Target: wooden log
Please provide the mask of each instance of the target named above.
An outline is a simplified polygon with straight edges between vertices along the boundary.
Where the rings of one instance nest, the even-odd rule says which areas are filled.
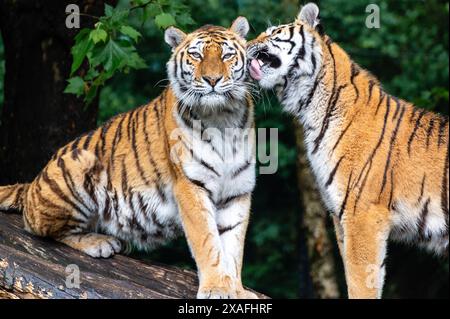
[[[95,259],[49,239],[40,238],[32,235],[23,230],[21,215],[0,213],[0,298],[37,298],[41,299],[106,298],[131,298],[135,299],[146,298],[195,298],[198,286],[198,282],[195,272],[174,267],[136,259],[121,255],[117,255],[109,259]],[[79,269],[79,286],[76,285],[77,272]],[[260,294],[261,299],[266,297]]]

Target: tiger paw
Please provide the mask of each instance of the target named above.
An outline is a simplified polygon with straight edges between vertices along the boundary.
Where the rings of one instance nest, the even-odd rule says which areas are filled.
[[[237,298],[240,299],[259,299],[257,295],[254,293],[248,290],[242,289],[237,292]]]
[[[73,248],[81,251],[87,254],[92,257],[97,258],[108,258],[121,251],[122,247],[120,240],[111,236],[104,235],[95,233],[90,233],[86,234],[81,234],[71,235],[64,237],[58,240]]]
[[[197,295],[197,299],[236,299],[239,297],[234,289],[232,289],[224,287],[209,287],[207,288],[200,288],[200,289]]]
[[[111,237],[110,237],[103,240],[97,242],[96,245],[91,246],[87,247],[83,250],[84,252],[92,257],[97,258],[108,258],[121,251],[121,244],[119,240],[115,238]]]

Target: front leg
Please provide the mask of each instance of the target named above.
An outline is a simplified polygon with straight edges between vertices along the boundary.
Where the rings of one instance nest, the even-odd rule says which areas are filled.
[[[237,285],[237,290],[238,298],[245,299],[257,299],[257,295],[243,288],[241,276],[245,238],[249,220],[251,201],[251,197],[250,193],[245,195],[231,198],[228,202],[219,204],[218,206],[217,219],[218,228],[225,256],[225,261],[228,272],[236,279]]]
[[[198,183],[195,184],[187,179],[183,179],[177,182],[174,189],[179,208],[180,214],[186,237],[197,266],[199,278],[199,289],[197,297],[200,299],[208,298],[215,299],[222,299],[237,298],[235,277],[228,273],[225,261],[225,256],[215,219],[216,210],[209,196],[208,190]]]
[[[368,210],[358,210],[344,213],[342,217],[341,224],[343,228],[344,239],[343,248],[343,259],[345,268],[349,299],[370,299],[381,298],[382,290],[384,282],[387,242],[391,226],[389,215],[389,211],[385,208],[380,206],[372,205]]]

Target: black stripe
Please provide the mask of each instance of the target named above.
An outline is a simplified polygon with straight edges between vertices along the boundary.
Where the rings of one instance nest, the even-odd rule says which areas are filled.
[[[385,167],[383,177],[381,188],[379,195],[379,199],[380,198],[382,193],[383,193],[385,185],[387,181],[387,173],[390,165],[392,153],[395,142],[399,129],[402,120],[405,112],[405,107],[402,107],[402,109],[395,128],[391,137],[390,144]]]
[[[12,195],[16,188],[15,187],[11,187],[11,190],[8,192],[1,198],[0,199],[0,204],[10,197]]]
[[[48,218],[48,220],[63,220],[73,221],[74,223],[85,224],[87,220],[83,220],[75,216],[70,215],[70,217],[62,213],[66,212],[70,214],[73,212],[70,212],[64,207],[58,205],[46,198],[39,192],[34,192],[33,195],[37,196],[37,201],[42,204],[43,204],[47,207],[45,208],[50,208],[55,211],[59,213],[57,214],[51,215],[46,212],[46,210],[41,210],[39,214]]]
[[[420,109],[418,109],[414,107],[413,106],[410,118],[410,123],[413,123],[414,118],[416,114],[419,110]]]
[[[336,141],[334,147],[333,145],[332,154],[333,154],[335,150],[348,130],[353,122],[357,114],[355,114],[347,125],[341,133]]]
[[[298,105],[297,108],[297,114],[298,116],[303,108],[304,107],[308,107],[310,104],[313,98],[317,88],[318,84],[321,82],[325,75],[325,72],[322,72],[322,74],[316,78],[315,82],[314,82],[313,86],[310,91],[306,100],[305,102],[303,99],[300,100]]]
[[[129,192],[128,185],[128,180],[126,168],[125,163],[125,157],[123,157],[122,160],[122,165],[121,170],[122,168],[121,176],[121,180],[122,192],[125,198],[127,198]]]
[[[326,187],[330,186],[333,181],[335,175],[341,163],[345,156],[344,154],[339,160],[332,171],[331,172],[327,181],[325,184]]]
[[[430,198],[428,198],[423,207],[421,211],[420,219],[418,225],[418,229],[419,235],[421,240],[425,240],[425,233],[426,229],[427,219],[429,212],[429,210]]]
[[[134,156],[137,170],[138,170],[139,176],[141,179],[145,184],[145,185],[149,185],[149,181],[147,178],[143,168],[140,162],[137,147],[137,142],[136,140],[138,127],[139,125],[139,112],[136,112],[136,119],[133,118],[133,122],[131,130],[131,136],[132,152]]]
[[[396,119],[399,113],[400,107],[400,102],[397,97],[392,97],[392,98],[396,103],[396,107],[392,120],[392,122]]]
[[[156,177],[156,181],[154,181],[156,185],[156,189],[163,202],[166,202],[167,200],[166,194],[164,193],[162,183],[162,175],[158,168],[157,164],[154,159],[151,153],[151,148],[152,142],[149,137],[149,135],[147,129],[147,112],[148,108],[144,108],[144,114],[143,118],[144,124],[143,132],[144,132],[145,143],[147,147],[147,152],[146,152],[149,159],[150,164],[155,173]]]
[[[73,143],[72,143],[71,147],[71,151],[73,151],[77,149],[82,137],[78,137],[78,139],[77,137]]]
[[[387,255],[383,260],[380,266],[380,268],[384,268],[386,265],[387,259]]]
[[[421,110],[417,119],[416,120],[414,128],[409,138],[408,142],[407,146],[408,144],[407,150],[408,148],[408,154],[411,155],[411,149],[412,143],[416,134],[416,132],[418,129],[420,125],[420,122],[423,116],[425,115],[426,111],[427,110]]]
[[[227,197],[220,200],[216,203],[215,204],[217,208],[217,209],[222,210],[228,208],[232,202],[238,199],[240,199],[249,195],[249,193],[242,193],[244,194],[239,194]]]
[[[350,191],[350,187],[351,181],[353,175],[353,171],[351,171],[351,172],[348,179],[346,192],[345,195],[344,199],[341,205],[340,211],[338,216],[340,220],[345,211],[349,195]]]
[[[289,43],[291,46],[288,52],[288,55],[292,54],[292,51],[296,44],[292,39],[294,35],[294,26],[290,26],[288,30],[289,30],[289,38],[288,40],[278,39],[274,39],[270,41],[273,45],[276,41],[277,42]]]
[[[430,144],[430,139],[432,135],[434,127],[434,118],[431,118],[429,124],[428,131],[427,129],[426,145],[426,149],[428,149]]]
[[[115,132],[111,147],[111,152],[109,162],[112,164],[109,166],[110,172],[109,170],[109,175],[112,176],[112,174],[111,170],[114,168],[115,164],[115,152],[117,148],[117,144],[121,141],[122,135],[122,126],[125,119],[125,115],[122,115]]]
[[[449,119],[448,117],[441,117],[440,120],[439,126],[438,143],[438,149],[443,144],[445,136],[445,129],[447,126]]]
[[[315,147],[312,153],[318,152],[317,151],[321,141],[323,138],[328,127],[329,119],[330,115],[331,117],[334,95],[335,97],[336,90],[335,90],[337,82],[336,65],[336,63],[334,55],[332,51],[331,44],[331,42],[327,42],[327,47],[332,60],[333,68],[333,80],[332,93],[330,96],[328,103],[327,109],[322,123],[321,130],[319,133],[318,137],[315,139],[314,144],[315,142]]]
[[[89,212],[90,208],[86,206],[86,205],[84,201],[80,196],[76,190],[76,186],[70,173],[65,163],[64,159],[60,158],[59,158],[57,162],[57,165],[60,169],[66,185],[72,197],[77,201],[79,205],[83,207]]]
[[[225,227],[220,227],[219,225],[218,229],[219,235],[221,235],[234,229],[238,226],[242,224],[242,220],[241,222],[239,222],[234,225]]]
[[[95,208],[97,211],[98,207],[98,203],[97,198],[95,192],[96,184],[92,178],[92,176],[96,175],[99,172],[95,167],[85,174],[85,179],[83,185],[83,187],[86,192],[90,198],[94,203]]]
[[[179,135],[179,140],[183,145],[190,153],[192,158],[201,165],[213,173],[218,177],[222,176],[214,169],[214,167],[200,158],[194,153],[193,149],[190,148],[180,136]]]
[[[109,221],[111,218],[111,203],[110,198],[108,194],[106,194],[105,198],[105,202],[102,216],[103,216],[104,221]]]
[[[317,152],[321,142],[322,141],[329,126],[332,114],[333,114],[338,100],[339,99],[341,90],[347,87],[347,84],[343,85],[340,85],[337,90],[335,96],[333,100],[329,105],[326,113],[322,123],[321,130],[317,138],[314,140],[315,146],[312,152],[313,155]]]
[[[375,81],[371,79],[369,81],[368,89],[369,87],[369,91],[367,103],[368,105],[370,101],[371,101],[373,88],[375,84]]]
[[[204,182],[200,181],[196,179],[190,179],[189,177],[189,181],[200,188],[207,192],[208,195],[211,200],[213,196],[212,191],[207,188]]]
[[[90,131],[86,136],[86,138],[83,144],[82,149],[86,150],[88,149],[93,136],[94,135],[96,131]]]
[[[158,109],[160,105],[158,105],[158,102],[160,102],[159,98],[158,100],[154,101],[153,106],[153,110],[155,114],[156,117],[157,129],[159,133],[161,131],[160,122],[160,117]]]
[[[236,178],[238,176],[243,172],[249,168],[251,164],[251,161],[247,161],[245,164],[240,167],[234,172],[233,171],[232,178]]]
[[[50,188],[52,192],[68,205],[72,206],[72,209],[81,214],[87,219],[88,217],[80,208],[79,206],[75,204],[72,200],[67,197],[59,187],[55,181],[49,178],[47,171],[45,170],[42,175],[43,180]]]
[[[98,158],[102,158],[105,154],[106,150],[106,136],[113,123],[113,121],[112,120],[108,121],[101,129],[100,139],[101,143],[101,151],[102,149],[101,156]]]
[[[300,34],[302,38],[302,44],[298,50],[293,60],[294,62],[290,68],[289,69],[287,74],[290,78],[293,75],[294,69],[298,68],[299,66],[298,60],[301,59],[303,60],[305,55],[305,42],[304,27],[305,26],[301,25],[300,30]],[[285,97],[285,95],[283,98],[284,101]]]
[[[135,110],[131,110],[133,111],[128,112],[126,116],[127,116],[127,141],[130,141],[132,133],[132,127],[134,124],[134,118]]]
[[[365,176],[361,185],[359,189],[357,197],[355,203],[355,209],[358,202],[365,186],[369,174],[372,166],[373,159],[382,143],[385,134],[387,122],[388,117],[389,117],[390,110],[390,106],[391,105],[387,104],[386,111],[384,118],[383,126],[381,134],[379,139],[375,147],[372,152],[369,156],[360,173],[356,181],[356,186],[359,183],[365,171]],[[366,172],[366,168],[368,168],[367,170]]]
[[[360,71],[358,67],[355,63],[352,62],[351,65],[351,72],[350,81],[353,86],[355,90],[356,96],[354,100],[354,102],[355,104],[359,97],[359,91],[357,87],[354,82],[354,78],[359,75]]]
[[[383,92],[381,87],[379,87],[379,101],[376,108],[375,115],[377,115],[380,107],[386,95]]]
[[[392,204],[394,192],[394,169],[391,169],[390,178],[390,194],[388,204],[388,209],[390,210],[394,208]]]
[[[422,200],[424,194],[424,190],[426,179],[426,174],[424,174],[422,179],[420,193],[417,203],[419,204]]]

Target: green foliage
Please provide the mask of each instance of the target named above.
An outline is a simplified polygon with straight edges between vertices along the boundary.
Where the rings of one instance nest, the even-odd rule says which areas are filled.
[[[104,16],[98,17],[94,29],[83,28],[75,38],[75,44],[71,50],[73,61],[71,68],[71,78],[67,79],[69,83],[64,92],[78,95],[83,95],[86,102],[90,103],[97,94],[100,87],[104,86],[105,82],[111,78],[117,73],[127,73],[132,69],[136,70],[147,68],[146,63],[136,49],[136,45],[142,37],[141,33],[129,24],[135,11],[141,11],[141,24],[145,24],[148,19],[152,19],[158,28],[166,28],[172,25],[177,25],[177,20],[184,25],[194,22],[186,13],[186,6],[176,1],[160,0],[144,1],[140,0],[134,2],[126,7],[122,6],[113,7],[105,3]],[[75,75],[86,59],[88,64],[88,70]]]

